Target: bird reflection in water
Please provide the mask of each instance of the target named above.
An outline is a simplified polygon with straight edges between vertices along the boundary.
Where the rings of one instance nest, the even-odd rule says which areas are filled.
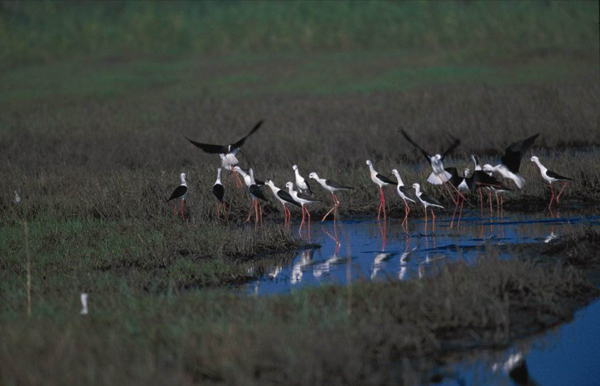
[[[301,282],[303,275],[303,270],[309,266],[313,264],[313,259],[314,249],[310,249],[304,250],[301,254],[300,258],[294,265],[292,270],[291,283],[293,284],[297,284]]]
[[[510,377],[511,380],[518,386],[535,386],[540,385],[532,379],[529,374],[523,352],[519,351],[512,354],[507,358],[505,362],[499,362],[492,365],[492,370],[495,372],[502,372]]]

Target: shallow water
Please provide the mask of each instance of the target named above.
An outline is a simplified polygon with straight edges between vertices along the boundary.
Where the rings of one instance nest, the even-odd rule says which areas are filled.
[[[403,280],[422,277],[431,274],[439,264],[463,259],[468,262],[490,249],[501,258],[511,258],[511,244],[542,243],[553,243],[562,235],[584,225],[600,225],[600,216],[584,216],[582,212],[554,213],[547,212],[532,214],[511,213],[502,217],[481,217],[478,213],[468,212],[463,215],[459,226],[448,217],[437,217],[434,233],[430,218],[426,229],[423,220],[410,219],[406,231],[400,224],[401,220],[395,219],[382,222],[371,220],[354,220],[333,222],[311,223],[311,231],[303,233],[303,238],[319,244],[320,248],[307,249],[297,254],[289,263],[274,266],[265,275],[246,285],[245,290],[249,293],[261,295],[288,293],[302,287],[335,283],[344,284],[350,281],[363,280],[384,280],[389,278]],[[293,232],[299,231],[296,223]]]
[[[600,301],[596,301],[585,309],[577,312],[573,321],[535,338],[516,342],[510,349],[503,352],[483,352],[478,359],[444,370],[446,376],[440,384],[445,386],[458,385],[523,385],[556,386],[568,385],[589,386],[600,384]]]

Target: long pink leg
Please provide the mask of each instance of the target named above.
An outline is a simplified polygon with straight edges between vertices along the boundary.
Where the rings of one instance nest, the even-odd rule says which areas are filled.
[[[220,221],[220,205],[218,201],[216,201],[215,204],[216,204],[217,216],[219,223]]]
[[[260,226],[262,230],[263,224],[263,214],[262,205],[257,199],[257,203],[259,210]]]
[[[310,244],[310,235],[311,237],[310,230],[310,213],[307,207],[306,210],[307,217],[308,231],[308,240]]]
[[[237,188],[241,188],[243,185],[242,181],[241,181],[237,172],[236,171],[232,171],[236,179],[236,186]]]
[[[432,217],[432,232],[435,233],[435,216],[434,211],[435,210],[431,209]]]
[[[252,197],[251,202],[249,213],[247,218],[245,222],[246,222],[246,223],[250,221],[251,216],[253,212],[254,206],[254,197],[253,199]]]
[[[228,216],[226,208],[226,206],[225,202],[222,203],[223,207],[223,210],[224,216],[226,220],[226,221],[228,225]]]
[[[185,199],[181,201],[181,206],[180,208],[182,220],[185,220],[184,214],[185,206]]]
[[[457,199],[455,199],[450,190],[448,187],[447,182],[443,182],[443,184],[446,190],[450,196],[450,197],[455,204],[457,203]],[[443,181],[443,180],[440,176],[440,175],[437,176],[441,178],[439,179]]]
[[[254,199],[254,204],[255,208],[254,213],[255,211],[255,232],[257,231],[259,219],[259,215],[258,210],[259,212],[258,205],[258,199]]]
[[[551,208],[552,204],[553,201],[555,196],[554,191],[552,185],[553,184],[550,184],[551,194],[551,198],[548,208],[549,209]]]
[[[339,204],[339,202],[337,199],[337,198],[334,193],[332,193],[332,197],[333,199],[334,205],[323,217],[321,221],[321,222],[325,221],[325,220],[329,214],[331,214],[336,209]],[[334,214],[334,222],[335,220],[335,212]]]
[[[424,209],[425,215],[425,231],[426,233],[428,218],[427,212],[427,208],[425,205]]]
[[[490,217],[493,216],[492,201],[492,195],[491,190],[488,191],[489,195],[488,194],[489,201],[490,213]]]
[[[482,193],[481,188],[478,188],[480,201],[480,213],[482,217],[483,215],[483,197]]]
[[[299,229],[299,235],[301,235],[301,231],[304,223],[305,221],[305,216],[304,205],[302,205],[302,218],[301,223]]]
[[[380,188],[380,196],[378,210],[377,214],[377,218],[378,222],[380,218],[380,215],[382,207],[382,198],[383,192],[381,186]]]
[[[563,191],[567,185],[567,182],[565,181],[562,188],[561,189],[556,199],[556,202],[559,203],[560,197]]]
[[[177,217],[177,208],[175,203],[173,207],[174,208],[173,211],[173,216],[176,217]]]
[[[381,190],[382,206],[384,218],[384,222],[386,222],[387,218],[386,217],[386,206],[385,197],[382,188],[380,188]]]

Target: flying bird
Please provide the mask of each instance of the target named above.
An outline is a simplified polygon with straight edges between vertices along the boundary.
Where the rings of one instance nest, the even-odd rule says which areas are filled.
[[[536,139],[539,135],[538,133],[528,138],[517,142],[516,142],[507,147],[504,154],[501,158],[501,163],[495,166],[487,164],[482,167],[485,172],[495,172],[500,174],[505,178],[512,179],[519,189],[522,189],[525,183],[525,179],[518,174],[521,163],[521,160],[524,154],[533,144]]]

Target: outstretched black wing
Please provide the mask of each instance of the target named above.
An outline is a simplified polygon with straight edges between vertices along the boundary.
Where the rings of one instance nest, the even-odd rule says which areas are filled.
[[[441,154],[442,158],[442,159],[451,152],[455,149],[460,145],[460,139],[456,138],[454,141],[446,151],[445,151]]]
[[[227,152],[228,146],[219,145],[202,143],[192,140],[185,136],[184,136],[187,140],[204,151],[204,152],[212,154],[226,154]]]
[[[260,128],[264,121],[264,119],[256,123],[252,130],[244,137],[231,145],[232,146],[232,150],[240,147],[244,144],[245,140],[253,134]]]
[[[431,162],[431,155],[420,147],[417,143],[413,141],[403,129],[401,129],[401,131],[406,140],[422,152],[422,153],[426,158],[428,162]]]
[[[518,141],[512,144],[506,148],[505,153],[501,158],[501,162],[513,173],[518,173],[521,163],[521,159],[523,155],[533,144],[535,140],[539,135],[538,133],[524,140]]]

